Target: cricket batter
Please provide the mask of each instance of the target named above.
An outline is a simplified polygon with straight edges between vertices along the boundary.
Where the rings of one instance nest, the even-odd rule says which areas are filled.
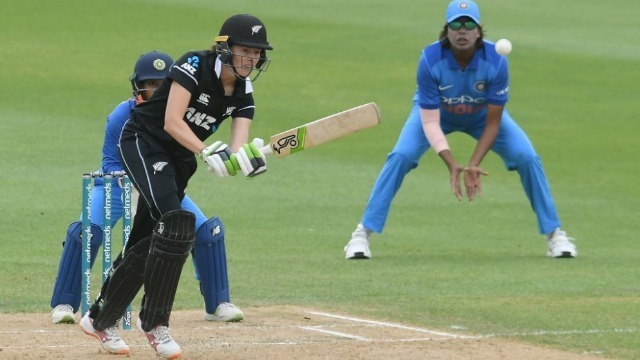
[[[182,208],[195,214],[197,231],[196,248],[204,249],[211,247],[216,256],[208,260],[205,249],[199,258],[194,260],[197,278],[200,282],[200,289],[205,301],[205,319],[215,321],[240,321],[244,317],[242,311],[230,302],[223,226],[217,217],[208,219],[192,200],[186,194],[182,202]],[[103,145],[101,171],[105,173],[123,170],[120,158],[118,144],[121,131],[134,106],[150,98],[153,92],[168,74],[173,61],[169,55],[153,51],[141,56],[136,62],[133,74],[130,78],[134,96],[120,103],[107,118],[105,137]],[[81,297],[81,268],[80,263],[82,248],[82,227],[79,221],[71,224],[68,228],[51,301],[52,311],[51,315],[53,323],[75,323],[74,313],[78,311]],[[103,236],[103,227],[104,189],[102,179],[98,178],[95,185],[91,190],[92,250],[91,258],[92,264],[102,244]],[[112,221],[117,222],[123,211],[120,187],[116,186],[112,188]]]
[[[547,256],[555,258],[572,258],[577,256],[577,251],[572,239],[562,230],[548,183],[539,158],[527,136],[511,117],[505,108],[509,93],[508,58],[496,53],[494,43],[485,41],[478,5],[470,0],[455,0],[450,2],[446,10],[445,23],[438,40],[425,48],[420,56],[417,73],[417,88],[413,101],[413,107],[396,143],[379,175],[371,193],[363,215],[344,251],[347,259],[370,259],[369,238],[372,232],[381,233],[385,224],[392,201],[408,172],[417,167],[419,160],[429,148],[433,148],[449,169],[451,189],[458,199],[463,197],[459,178],[463,173],[466,195],[470,201],[482,193],[480,176],[488,174],[479,166],[490,148],[500,156],[508,170],[518,172],[524,190],[537,217],[539,232],[547,237]],[[477,140],[477,144],[466,166],[458,164],[449,147],[445,135],[456,131],[466,133]]]
[[[224,22],[212,48],[208,50],[187,52],[170,67],[169,73],[149,100],[135,105],[120,137],[120,154],[126,171],[140,195],[140,201],[125,254],[103,286],[100,297],[79,323],[84,332],[97,338],[109,353],[128,354],[129,348],[117,333],[117,321],[142,287],[144,291],[137,327],[145,336],[156,353],[165,358],[181,357],[182,350],[169,333],[169,321],[182,268],[196,241],[196,221],[194,213],[183,210],[181,204],[189,180],[197,168],[196,153],[217,177],[233,176],[241,172],[244,176],[252,177],[265,173],[267,169],[266,161],[258,146],[261,141],[248,142],[249,132],[255,109],[251,74],[258,75],[267,68],[269,61],[265,51],[274,49],[269,45],[265,26],[258,18],[245,14],[231,16]],[[232,117],[229,146],[218,140],[208,147],[203,141],[213,134],[228,117]],[[196,262],[200,255],[211,256],[212,246],[201,247],[195,243]]]

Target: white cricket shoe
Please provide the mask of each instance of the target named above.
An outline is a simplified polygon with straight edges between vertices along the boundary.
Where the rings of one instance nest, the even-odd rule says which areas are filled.
[[[144,331],[140,317],[137,320],[137,328],[147,339],[157,355],[167,359],[176,359],[182,357],[182,351],[180,347],[171,336],[168,331],[168,327],[161,325],[157,326],[149,332]]]
[[[124,341],[120,337],[117,332],[117,325],[103,330],[96,330],[93,326],[93,320],[89,316],[89,311],[81,319],[79,324],[81,328],[86,334],[97,338],[100,342],[103,348],[109,353],[125,355],[129,354],[129,348]]]
[[[344,248],[345,254],[345,259],[370,259],[372,256],[369,247],[369,236],[366,230],[360,224],[352,234],[352,238]]]
[[[555,258],[572,258],[577,257],[577,251],[576,247],[574,243],[575,239],[570,237],[567,237],[565,231],[562,231],[559,227],[547,237],[548,248],[547,252],[547,256]]]
[[[205,312],[204,319],[208,321],[227,322],[238,322],[243,320],[244,318],[243,312],[236,305],[227,302],[223,302],[218,305],[214,313],[210,314]]]
[[[55,324],[75,324],[75,318],[72,306],[67,304],[59,304],[52,310],[51,315],[52,322]]]

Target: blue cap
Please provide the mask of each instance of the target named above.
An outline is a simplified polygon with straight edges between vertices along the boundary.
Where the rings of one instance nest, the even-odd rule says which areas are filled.
[[[480,24],[480,14],[479,9],[477,5],[474,1],[468,0],[455,0],[450,2],[447,8],[445,19],[446,23],[449,23],[460,17],[466,16],[472,19],[476,23]]]

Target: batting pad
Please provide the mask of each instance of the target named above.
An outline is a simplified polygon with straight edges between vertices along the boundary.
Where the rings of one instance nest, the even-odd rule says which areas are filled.
[[[144,275],[144,287],[145,293],[143,307],[144,311],[140,313],[143,330],[148,332],[159,325],[168,325],[170,315],[182,269],[187,258],[192,249],[195,239],[195,215],[190,212],[179,210],[169,212],[162,216],[156,225],[152,237],[152,243],[145,266]]]

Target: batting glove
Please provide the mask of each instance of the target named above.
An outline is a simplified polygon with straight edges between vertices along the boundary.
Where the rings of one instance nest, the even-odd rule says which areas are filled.
[[[201,151],[200,156],[208,165],[209,171],[213,172],[217,176],[223,178],[231,176],[235,176],[240,168],[236,156],[226,144],[220,141],[217,141],[208,146]]]
[[[236,154],[240,169],[245,176],[250,177],[254,177],[267,171],[267,165],[265,155],[259,150],[264,144],[263,139],[256,138],[250,143],[243,145]]]

